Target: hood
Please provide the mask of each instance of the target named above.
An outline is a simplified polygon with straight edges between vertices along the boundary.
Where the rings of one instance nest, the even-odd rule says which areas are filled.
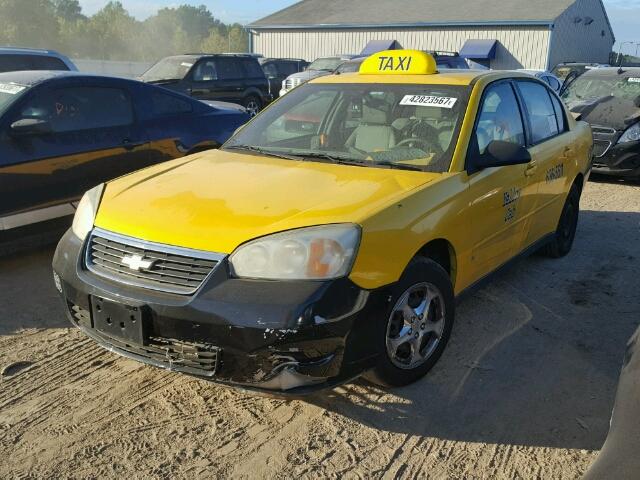
[[[218,101],[200,100],[201,102],[206,104],[217,109],[246,113],[246,109],[244,106],[237,104],[228,102]]]
[[[249,240],[272,233],[300,227],[343,222],[358,223],[405,196],[412,190],[442,176],[432,173],[298,161],[216,150],[165,163],[122,177],[107,184],[96,218],[95,225],[106,230],[158,243],[229,254],[239,245]]]
[[[312,79],[328,75],[332,73],[332,72],[324,70],[307,70],[305,71],[296,73],[291,75],[286,78],[289,79],[300,79],[304,82],[308,81]]]
[[[592,125],[608,127],[620,131],[624,130],[634,123],[640,120],[640,109],[631,100],[618,98],[609,95],[604,97],[583,99],[579,101],[574,101],[567,105],[572,113],[583,115],[581,120],[585,121]]]

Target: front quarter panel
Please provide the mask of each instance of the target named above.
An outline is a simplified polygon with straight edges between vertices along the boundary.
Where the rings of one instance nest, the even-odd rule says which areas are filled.
[[[465,181],[466,176],[462,173],[452,174],[442,174],[441,178],[413,191],[412,193],[362,222],[362,238],[357,258],[350,277],[352,281],[363,288],[374,289],[397,281],[410,261],[428,242],[438,239],[444,239],[450,244],[454,258],[455,272],[451,272],[456,293],[469,284],[467,264],[470,250],[469,234],[470,224],[468,217],[468,185]]]

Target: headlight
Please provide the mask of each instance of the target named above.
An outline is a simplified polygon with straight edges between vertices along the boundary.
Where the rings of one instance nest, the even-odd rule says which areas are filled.
[[[626,130],[623,134],[618,141],[618,143],[624,143],[636,141],[640,141],[640,122],[633,125]]]
[[[100,184],[85,193],[79,203],[72,224],[72,231],[80,240],[84,240],[93,227],[95,218],[104,187],[104,184]]]
[[[336,224],[297,229],[268,236],[247,243],[239,247],[230,257],[231,270],[237,277],[280,280],[285,279],[289,280],[330,279],[345,276],[349,273],[357,252],[360,236],[360,228],[353,224]]]

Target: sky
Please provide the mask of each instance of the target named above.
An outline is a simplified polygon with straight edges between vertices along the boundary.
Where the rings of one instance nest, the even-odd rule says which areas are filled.
[[[246,24],[286,7],[296,2],[297,0],[160,0],[121,0],[124,6],[132,15],[141,20],[155,13],[159,8],[168,7],[173,7],[183,4],[199,5],[204,4],[213,14],[217,18],[226,23],[235,22]],[[619,44],[624,41],[631,41],[640,42],[640,0],[603,0]],[[80,0],[84,13],[91,15],[103,7],[109,0]],[[636,47],[631,45],[623,45],[624,52],[633,54]]]

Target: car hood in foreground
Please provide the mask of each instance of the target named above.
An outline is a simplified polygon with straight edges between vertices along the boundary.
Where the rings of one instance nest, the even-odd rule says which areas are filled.
[[[440,174],[381,168],[351,166],[289,160],[218,150],[192,156],[151,167],[108,183],[95,221],[96,227],[153,242],[229,254],[239,245],[249,240],[272,233],[305,226],[345,222],[358,223],[403,197],[412,190],[437,178]]]

